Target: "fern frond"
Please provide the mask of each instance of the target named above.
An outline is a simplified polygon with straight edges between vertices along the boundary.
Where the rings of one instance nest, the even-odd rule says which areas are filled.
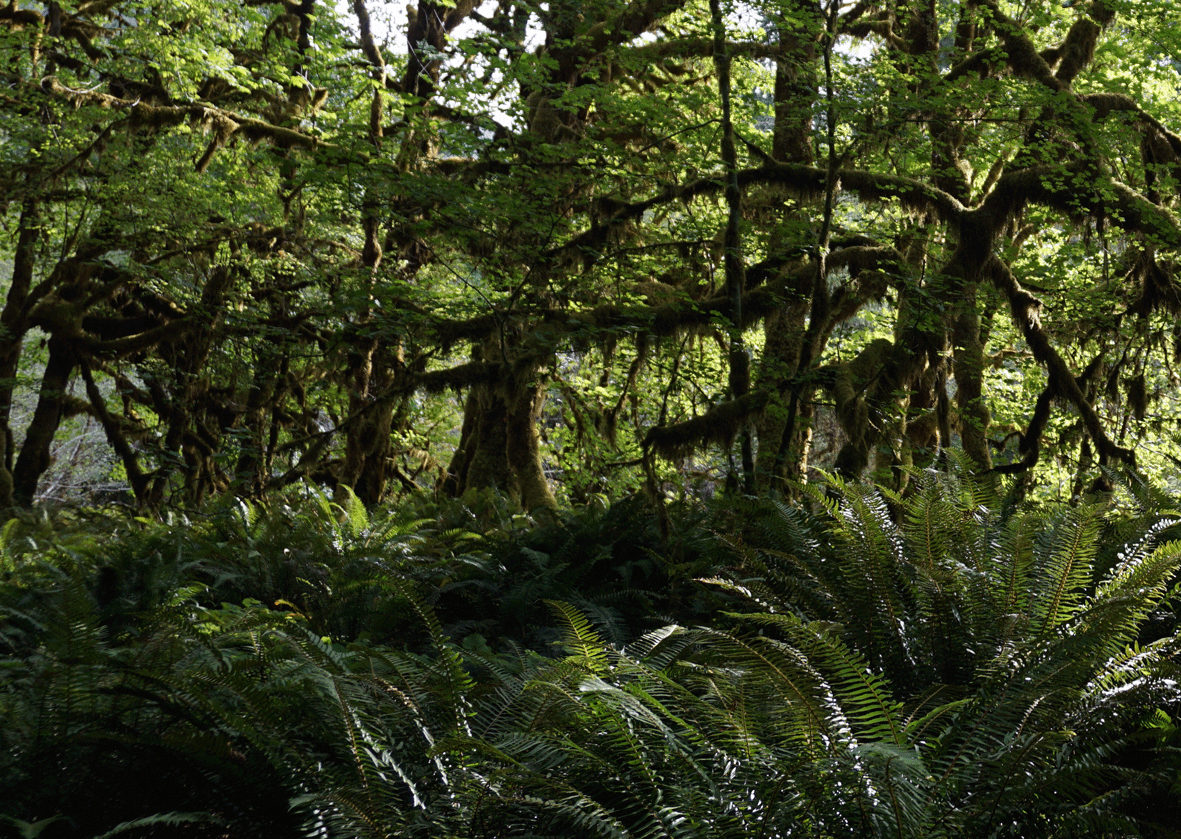
[[[822,628],[804,623],[793,616],[758,614],[740,616],[744,621],[778,629],[783,635],[805,655],[810,664],[823,674],[844,717],[851,726],[851,733],[859,739],[886,742],[900,745],[905,741],[901,715],[901,704],[892,697],[889,684],[881,677],[873,673],[864,659]]]
[[[1088,504],[1072,510],[1057,520],[1039,541],[1040,555],[1035,554],[1035,589],[1029,605],[1029,615],[1032,628],[1037,634],[1046,635],[1067,621],[1079,606],[1086,587],[1091,578],[1092,565],[1097,547],[1096,543],[1103,507],[1097,504]]]
[[[608,658],[605,646],[583,613],[569,604],[559,601],[546,601],[546,605],[551,609],[562,624],[563,644],[575,659],[592,673],[602,673],[608,665]]]
[[[172,812],[143,817],[123,822],[92,839],[106,839],[146,828],[171,827],[177,827],[194,824],[217,825],[225,824],[225,820],[209,813],[180,813]]]

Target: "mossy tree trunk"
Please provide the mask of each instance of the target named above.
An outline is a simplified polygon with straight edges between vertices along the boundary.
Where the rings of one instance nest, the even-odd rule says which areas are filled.
[[[554,506],[556,502],[544,471],[538,426],[546,397],[544,373],[535,364],[523,363],[506,370],[499,381],[473,384],[466,399],[460,442],[450,464],[446,488],[457,496],[474,489],[492,489],[503,493],[526,510]],[[491,353],[500,353],[498,342],[489,341],[483,349]],[[485,352],[477,352],[477,361]]]
[[[15,503],[21,506],[29,506],[33,503],[40,477],[51,466],[51,447],[61,421],[69,383],[77,363],[71,342],[61,337],[51,337],[48,342],[49,355],[41,380],[38,401],[33,418],[28,428],[13,470],[13,496]]]
[[[757,386],[774,390],[776,397],[757,423],[758,454],[756,469],[759,491],[783,491],[789,483],[802,480],[806,473],[812,433],[814,385],[798,375],[810,306],[805,299],[788,300],[763,321],[764,348],[756,378]],[[813,161],[812,131],[813,107],[818,98],[817,75],[818,41],[823,24],[813,3],[794,2],[785,9],[785,19],[775,27],[781,49],[776,58],[775,101],[771,156],[775,161],[811,165]],[[781,251],[774,256],[792,265],[787,249],[794,240],[793,229],[807,222],[801,207],[784,200],[779,221],[785,234],[777,240]],[[790,388],[796,389],[796,421],[787,429]],[[811,20],[811,27],[799,26],[799,20]]]
[[[13,393],[17,378],[26,328],[24,309],[29,294],[36,265],[36,245],[41,233],[41,226],[37,201],[28,197],[22,204],[13,263],[12,277],[5,305],[0,317],[0,516],[6,515],[15,503],[14,486],[14,443],[11,425]]]
[[[360,347],[350,351],[350,365],[352,373],[352,385],[350,391],[350,424],[346,432],[344,461],[339,474],[339,482],[352,488],[362,502],[371,505],[378,503],[384,495],[391,473],[391,437],[399,400],[391,393],[397,381],[401,363],[399,358],[391,356],[391,349],[379,336],[360,342]]]

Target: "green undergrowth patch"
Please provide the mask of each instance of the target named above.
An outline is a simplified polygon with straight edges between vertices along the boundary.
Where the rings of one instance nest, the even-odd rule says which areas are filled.
[[[909,495],[831,480],[796,503],[736,498],[671,510],[672,536],[662,541],[654,512],[637,498],[597,512],[520,515],[493,495],[367,511],[355,498],[299,491],[260,503],[227,502],[162,522],[76,511],[14,519],[4,527],[0,621],[0,836],[624,836],[977,836],[1170,835],[1179,767],[1176,588],[1181,561],[1175,500],[1129,479],[1114,493],[1069,507],[1019,508],[997,486],[952,470],[914,473]]]

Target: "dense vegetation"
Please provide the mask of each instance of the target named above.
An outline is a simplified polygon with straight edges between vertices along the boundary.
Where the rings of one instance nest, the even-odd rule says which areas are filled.
[[[38,9],[13,0],[0,10],[0,216],[8,290],[0,323],[0,509],[83,492],[98,482],[124,486],[142,508],[192,506],[221,493],[252,498],[304,479],[351,490],[367,504],[424,487],[453,495],[495,487],[528,509],[627,491],[736,482],[748,492],[784,492],[814,464],[901,487],[907,471],[955,443],[977,463],[1070,498],[1103,481],[1100,466],[1175,464],[1178,218],[1178,31],[1171,0],[822,2],[782,0],[737,5],[697,1],[429,3],[402,11],[301,0],[97,0]]]
[[[1178,513],[1181,219],[1181,30],[1172,0],[757,0],[422,0],[405,8],[311,0],[8,0],[0,16],[0,673],[0,836],[826,837],[1175,836],[1179,834]]]
[[[930,471],[909,498],[835,482],[802,507],[745,499],[674,513],[676,538],[662,544],[649,509],[632,503],[539,526],[495,503],[370,516],[359,503],[338,507],[318,494],[290,493],[266,507],[231,503],[181,527],[135,520],[97,534],[95,522],[14,521],[4,533],[8,581],[0,588],[5,685],[0,694],[0,794],[6,820],[20,835],[321,836],[903,837],[1174,836],[1177,816],[1177,603],[1171,587],[1181,565],[1176,516],[1167,499],[1137,485],[1095,503],[1022,513],[978,483]]]

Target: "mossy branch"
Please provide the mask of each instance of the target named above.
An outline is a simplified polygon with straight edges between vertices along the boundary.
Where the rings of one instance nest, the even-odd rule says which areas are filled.
[[[1035,357],[1047,370],[1049,377],[1049,386],[1054,395],[1069,401],[1078,412],[1104,463],[1115,460],[1135,467],[1135,453],[1114,443],[1108,436],[1097,414],[1083,392],[1076,378],[1052,344],[1041,325],[1040,316],[1041,302],[1022,287],[1007,265],[994,255],[984,267],[987,275],[1008,300],[1014,323],[1021,332]]]
[[[729,446],[741,431],[764,411],[770,399],[770,391],[758,390],[719,404],[711,408],[703,415],[672,425],[652,427],[646,435],[642,445],[667,459],[677,459],[685,457],[710,445]]]

